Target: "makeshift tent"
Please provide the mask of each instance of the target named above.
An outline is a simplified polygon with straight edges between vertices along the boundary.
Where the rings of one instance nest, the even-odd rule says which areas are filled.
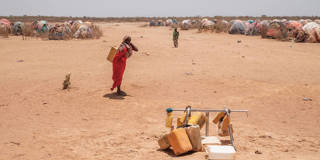
[[[10,24],[11,24],[9,20],[5,19],[0,19],[0,32],[3,33],[9,34],[10,33],[12,29]]]
[[[11,24],[9,20],[4,18],[2,19],[0,19],[0,24],[3,25],[8,25],[9,26]]]
[[[308,23],[302,27],[302,29],[307,36],[306,42],[315,43],[320,43],[320,25],[314,22],[310,22]]]
[[[74,37],[77,38],[92,38],[93,35],[92,32],[91,28],[86,24],[81,24],[78,30],[75,32]]]
[[[187,30],[191,27],[192,23],[193,22],[189,19],[185,20],[182,21],[181,29],[186,30]]]
[[[173,25],[173,20],[171,19],[167,19],[166,22],[166,26],[170,26]]]
[[[235,20],[237,21],[234,21],[230,29],[229,30],[229,34],[245,34],[246,28],[245,24],[241,21],[239,20]]]
[[[69,26],[63,24],[59,24],[49,29],[49,40],[62,40],[71,38],[71,28],[70,30]]]
[[[280,22],[274,21],[272,22],[271,22],[269,26],[267,28],[266,35],[264,35],[268,38],[278,39],[285,40],[288,38],[288,30],[284,24]]]
[[[19,22],[14,23],[13,28],[13,34],[18,35],[23,35],[24,24],[22,22],[18,21]]]

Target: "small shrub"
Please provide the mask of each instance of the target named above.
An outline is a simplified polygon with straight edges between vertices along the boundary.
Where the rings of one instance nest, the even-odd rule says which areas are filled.
[[[63,89],[62,87],[63,90],[68,89],[71,84],[70,79],[71,73],[69,73],[65,76],[65,80],[63,82]]]
[[[229,31],[228,30],[228,25],[225,23],[221,22],[217,22],[214,26],[214,29],[216,33],[225,32]]]
[[[93,25],[91,29],[92,29],[92,33],[93,37],[91,38],[98,39],[102,36],[103,36],[103,32],[101,28],[99,26],[95,25]]]
[[[5,37],[3,38],[8,38],[10,33],[9,27],[8,29],[6,26],[0,26],[0,36]]]
[[[33,28],[31,24],[25,24],[24,26],[23,35],[27,37],[31,37],[35,36],[35,33]]]

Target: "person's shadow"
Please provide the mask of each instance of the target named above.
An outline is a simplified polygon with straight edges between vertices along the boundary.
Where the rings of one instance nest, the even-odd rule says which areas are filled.
[[[126,98],[123,98],[130,95],[122,96],[123,95],[119,95],[115,92],[113,93],[108,93],[102,96],[105,98],[114,99],[118,100],[122,100]]]

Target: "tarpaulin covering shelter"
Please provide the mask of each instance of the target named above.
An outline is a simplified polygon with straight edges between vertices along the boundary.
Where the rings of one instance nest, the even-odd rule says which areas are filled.
[[[8,25],[8,26],[12,23],[7,19],[4,18],[0,19],[0,24],[3,25]]]
[[[266,37],[275,39],[279,39],[283,40],[288,38],[288,30],[285,25],[282,22],[274,21],[272,22],[271,22],[269,26],[267,28]]]
[[[302,29],[307,36],[306,42],[316,43],[320,43],[320,25],[314,22],[310,22],[308,23],[302,27]],[[299,38],[298,36],[297,38]]]
[[[19,22],[15,22],[13,26],[13,34],[18,35],[23,35],[24,24],[22,22],[18,21]]]
[[[193,22],[189,19],[185,20],[182,21],[181,29],[186,30],[187,30],[191,27],[192,23]]]
[[[245,34],[246,29],[246,25],[241,21],[239,20],[235,20],[237,21],[233,21],[233,23],[230,29],[229,30],[229,34]]]
[[[93,35],[92,32],[91,28],[86,24],[81,24],[78,30],[75,32],[74,37],[75,38],[92,38]]]

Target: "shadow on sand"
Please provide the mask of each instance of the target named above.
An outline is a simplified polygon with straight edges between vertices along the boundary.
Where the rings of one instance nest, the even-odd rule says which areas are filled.
[[[126,98],[124,98],[125,96],[118,95],[117,93],[108,93],[106,94],[102,97],[111,99],[122,100]]]
[[[168,149],[164,150],[158,149],[157,151],[165,153],[170,156],[173,157],[182,157],[186,156],[191,155],[194,153],[196,152],[191,151],[181,155],[177,156],[175,155],[171,149]]]

